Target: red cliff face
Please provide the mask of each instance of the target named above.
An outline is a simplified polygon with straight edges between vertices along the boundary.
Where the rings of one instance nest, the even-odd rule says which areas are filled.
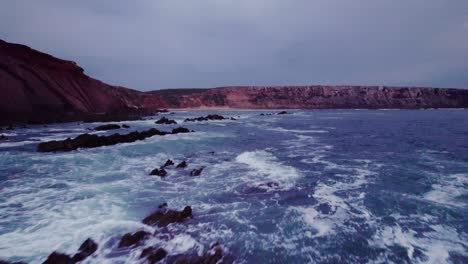
[[[195,108],[214,107],[251,109],[270,108],[303,108],[307,109],[322,108],[457,108],[468,107],[468,90],[460,89],[387,87],[347,86],[296,86],[274,87],[226,87],[210,89],[172,89],[145,93],[121,87],[111,86],[85,75],[82,69],[73,62],[62,60],[20,44],[13,44],[0,40],[0,123],[17,122],[47,122],[73,120],[79,120],[84,115],[106,113],[123,113],[147,111],[159,108]]]
[[[73,62],[59,59],[47,54],[42,53],[23,45],[13,44],[0,40],[0,120],[7,121],[47,121],[52,116],[58,116],[124,111],[140,105],[138,92],[123,88],[111,86],[89,77],[83,73],[83,69]]]
[[[196,91],[188,89],[186,94],[181,90],[171,93],[171,90],[157,91],[151,92],[151,98],[157,98],[156,102],[168,108],[190,108],[219,107],[249,109],[295,108],[314,109],[341,108],[368,108],[372,109],[381,108],[401,108],[405,109],[420,108],[459,108],[468,107],[468,90],[460,89],[427,88],[413,87],[381,87],[359,86],[285,86],[281,87],[226,87]],[[146,106],[151,106],[152,100],[145,100]]]

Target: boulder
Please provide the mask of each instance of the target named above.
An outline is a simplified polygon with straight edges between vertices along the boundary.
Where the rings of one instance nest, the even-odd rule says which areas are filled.
[[[174,263],[179,264],[215,264],[219,262],[223,257],[223,253],[221,245],[218,243],[216,243],[211,246],[210,250],[203,255],[201,256],[197,256],[181,257],[175,260]]]
[[[154,122],[157,124],[176,124],[178,123],[174,120],[169,119],[165,117],[160,118],[158,121]]]
[[[0,140],[5,140],[9,138],[4,135],[0,135]]]
[[[124,125],[123,123],[122,128],[130,128],[130,126],[125,124]]]
[[[193,132],[195,131],[190,131],[189,129],[181,127],[177,127],[179,128],[176,128],[172,130],[172,134],[185,133]]]
[[[152,264],[156,263],[163,259],[167,256],[167,251],[161,248],[152,247],[148,247],[143,250],[140,256],[140,258],[144,258],[146,257],[149,263]]]
[[[98,126],[94,128],[94,130],[99,131],[111,130],[115,129],[119,129],[121,128],[120,125],[116,124],[106,124],[104,125]]]
[[[157,169],[152,170],[150,174],[150,175],[155,176],[165,177],[167,175],[167,171],[162,168],[160,169],[155,168]]]
[[[74,255],[72,259],[74,262],[78,262],[83,260],[90,256],[91,255],[96,251],[98,247],[97,243],[92,240],[93,239],[88,238],[88,239],[84,241],[78,250],[78,252]]]
[[[187,164],[185,160],[183,161],[176,166],[176,168],[186,168],[187,166]]]
[[[75,262],[71,257],[65,254],[59,253],[54,251],[54,252],[50,254],[46,260],[46,261],[43,262],[43,264],[74,264]]]
[[[172,223],[179,223],[183,222],[186,218],[192,217],[192,210],[190,206],[186,206],[182,211],[178,211],[167,209],[161,209],[155,212],[148,216],[142,221],[143,223],[148,225],[155,226],[164,227]]]
[[[89,238],[85,241],[84,241],[78,250],[78,251],[72,258],[68,255],[62,253],[56,252],[51,253],[43,264],[73,264],[82,261],[91,255],[97,250],[98,246],[92,239]]]
[[[279,112],[277,115],[281,115],[288,114],[288,112],[284,111]]]
[[[128,233],[123,235],[119,243],[118,247],[121,248],[134,246],[139,244],[144,240],[148,238],[151,234],[149,232],[143,231],[138,231],[134,233]]]
[[[169,158],[161,168],[163,168],[174,165],[174,162],[171,160]]]
[[[197,169],[193,169],[190,173],[190,176],[199,176],[204,168],[202,167],[201,167]]]

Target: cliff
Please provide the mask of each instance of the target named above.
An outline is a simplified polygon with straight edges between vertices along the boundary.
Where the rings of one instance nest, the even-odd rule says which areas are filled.
[[[141,105],[139,92],[121,87],[111,86],[85,75],[83,69],[73,62],[59,59],[52,56],[32,49],[23,45],[8,43],[0,39],[0,122],[47,122],[80,119],[83,115],[94,114],[125,112],[137,108]]]
[[[201,90],[174,90],[152,91],[150,96],[144,95],[151,99],[144,100],[144,106],[149,107],[154,102],[158,105],[167,108],[191,108],[218,107],[248,109],[290,108],[319,109],[340,108],[344,109],[355,108],[367,108],[371,109],[384,108],[400,108],[404,109],[425,108],[461,108],[468,107],[468,90],[462,89],[438,88],[406,87],[348,86],[293,86],[271,87],[224,87]]]
[[[203,108],[207,107],[252,109],[271,108],[297,108],[312,109],[335,108],[462,108],[468,107],[468,90],[462,89],[407,87],[334,86],[235,87],[224,87],[209,89],[179,89],[161,90],[145,93],[122,87],[112,86],[87,76],[76,63],[56,58],[23,45],[10,43],[0,40],[0,123],[24,122],[41,123],[81,120],[94,116],[90,120],[99,120],[104,113],[109,116],[121,114],[125,115],[130,113],[141,114],[149,113],[159,108]]]

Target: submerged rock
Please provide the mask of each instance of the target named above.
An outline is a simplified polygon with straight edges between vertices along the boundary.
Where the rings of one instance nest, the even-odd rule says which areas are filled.
[[[140,244],[141,242],[142,241],[146,239],[151,235],[149,232],[143,231],[138,231],[134,233],[128,233],[124,235],[123,236],[120,241],[118,247],[120,248],[134,246]]]
[[[150,175],[155,176],[165,177],[167,175],[167,171],[161,168],[162,169],[155,169],[150,172]]]
[[[148,262],[152,264],[156,263],[163,259],[167,256],[167,251],[161,248],[152,247],[148,247],[143,250],[140,256],[140,258],[144,258],[147,257]]]
[[[190,206],[186,206],[182,211],[177,211],[168,209],[164,210],[160,210],[153,213],[145,218],[142,222],[145,224],[154,226],[155,225],[159,226],[160,227],[164,227],[172,223],[179,223],[183,222],[186,218],[192,217],[192,210]]]
[[[215,264],[219,262],[223,257],[223,253],[221,245],[218,243],[216,243],[212,245],[210,250],[203,255],[201,256],[195,256],[183,257],[177,258],[174,262],[174,263],[179,264]]]
[[[130,126],[125,124],[124,125],[123,123],[122,128],[130,128]]]
[[[211,114],[204,117],[190,118],[185,119],[184,122],[192,122],[201,121],[218,120],[224,120],[228,118],[223,117],[225,116],[215,114]]]
[[[174,120],[169,119],[165,117],[160,118],[158,121],[154,122],[157,124],[176,124],[178,123]]]
[[[107,125],[103,125],[95,127],[94,130],[101,131],[117,129],[120,129],[121,128],[120,125],[116,124],[105,124]]]
[[[183,161],[176,166],[176,168],[186,168],[187,166],[187,164],[185,160]]]
[[[194,169],[191,171],[190,176],[199,176],[203,170],[204,168],[205,167],[200,167],[202,168]]]
[[[92,134],[84,134],[80,135],[73,139],[67,138],[69,139],[58,141],[53,141],[43,142],[37,145],[37,152],[46,152],[69,151],[75,150],[79,148],[92,148],[104,146],[113,145],[121,143],[128,143],[140,140],[151,137],[156,135],[160,136],[170,134],[185,133],[190,132],[187,128],[180,128],[174,129],[171,133],[163,131],[160,131],[154,128],[145,131],[139,132],[137,131],[122,135],[118,133],[108,136],[100,136]]]
[[[276,115],[280,115],[289,114],[289,113],[285,111],[282,111],[280,112]]]
[[[0,140],[5,140],[9,138],[4,135],[0,135]]]

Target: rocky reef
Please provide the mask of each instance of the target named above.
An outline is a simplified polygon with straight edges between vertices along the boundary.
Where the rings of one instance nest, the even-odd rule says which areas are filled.
[[[187,133],[191,131],[185,128],[180,127],[174,129],[170,132],[160,131],[154,128],[145,131],[139,132],[137,131],[122,135],[118,133],[108,136],[100,136],[93,134],[84,134],[80,135],[73,139],[69,138],[64,140],[43,142],[37,145],[37,152],[47,152],[70,151],[75,150],[79,148],[93,148],[97,147],[113,145],[121,143],[128,143],[136,141],[141,140],[157,135],[162,136],[170,134]]]

